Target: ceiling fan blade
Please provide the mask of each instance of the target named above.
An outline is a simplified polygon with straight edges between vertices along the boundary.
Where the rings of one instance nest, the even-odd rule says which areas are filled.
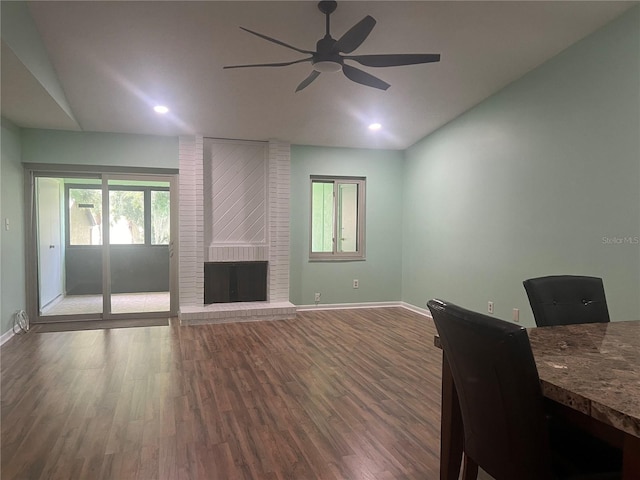
[[[375,88],[383,90],[387,90],[391,85],[374,76],[368,73],[354,67],[345,64],[343,67],[343,73],[351,80],[358,83]]]
[[[320,74],[320,72],[313,70],[310,75],[303,80],[298,86],[296,89],[296,92],[300,91],[305,88],[315,80]]]
[[[387,67],[409,65],[436,62],[440,62],[440,54],[383,54],[381,55],[365,55],[345,56],[342,58],[346,59],[353,60],[363,65],[373,67]]]
[[[267,36],[251,30],[244,27],[239,27],[243,30],[247,32],[257,36],[271,42],[291,49],[300,52],[300,53],[313,54],[314,52],[297,48],[297,47],[292,46],[281,41]]]
[[[223,69],[247,68],[252,67],[277,67],[286,66],[299,63],[305,62],[309,62],[313,59],[311,57],[303,59],[289,62],[272,63],[262,64],[254,64],[238,65],[224,66]]]
[[[351,53],[361,45],[371,32],[377,21],[371,16],[367,16],[356,24],[339,39],[335,45],[336,50],[343,53]]]

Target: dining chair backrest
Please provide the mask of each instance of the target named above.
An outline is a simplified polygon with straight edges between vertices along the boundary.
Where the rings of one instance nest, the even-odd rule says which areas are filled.
[[[602,279],[597,277],[568,275],[555,275],[528,279],[523,282],[533,313],[535,321],[537,326],[567,325],[569,324],[609,322],[609,314]]]
[[[464,430],[464,452],[479,466],[496,479],[544,480],[553,478],[552,474],[548,430],[538,373],[526,330],[520,326],[462,308],[440,300],[432,300],[427,303],[439,334],[444,353],[449,363],[453,379],[458,395]]]

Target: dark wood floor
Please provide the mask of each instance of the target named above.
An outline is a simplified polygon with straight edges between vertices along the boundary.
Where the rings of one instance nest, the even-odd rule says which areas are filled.
[[[434,328],[430,319],[399,308],[301,312],[295,320],[184,327],[173,326],[30,334],[12,338],[1,350],[1,474],[3,479],[168,479],[205,479],[209,480],[268,479],[300,480],[305,479],[437,479],[439,454],[440,352],[432,346]]]

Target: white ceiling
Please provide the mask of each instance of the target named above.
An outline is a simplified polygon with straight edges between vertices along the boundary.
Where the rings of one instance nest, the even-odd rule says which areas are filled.
[[[288,61],[304,57],[298,53],[263,40],[238,29],[240,25],[304,49],[315,50],[315,42],[324,35],[324,17],[312,1],[269,2],[137,2],[67,2],[30,2],[28,6],[80,130],[166,135],[197,134],[214,137],[256,140],[276,139],[296,144],[404,149],[617,16],[636,2],[607,1],[459,2],[343,1],[331,18],[331,32],[335,39],[368,14],[378,20],[375,28],[355,54],[392,53],[441,53],[442,62],[415,66],[363,69],[392,84],[387,92],[355,84],[341,74],[323,74],[306,89],[295,94],[295,88],[312,70],[308,63],[279,68],[223,70],[223,65]],[[2,59],[2,114],[23,127],[77,129],[73,120],[47,95],[3,42]],[[150,109],[159,102],[168,105],[172,112],[163,118]],[[374,119],[383,124],[383,129],[375,134],[365,128]]]

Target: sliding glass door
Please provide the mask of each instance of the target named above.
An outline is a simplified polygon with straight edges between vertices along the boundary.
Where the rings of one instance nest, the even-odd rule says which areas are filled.
[[[30,224],[30,316],[34,323],[86,320],[149,318],[173,315],[177,310],[177,259],[173,255],[176,224],[174,199],[175,175],[128,175],[108,173],[80,176],[71,172],[60,174],[29,172],[31,189],[30,203],[32,214]]]
[[[166,181],[132,180],[126,177],[108,178],[109,225],[108,229],[109,247],[109,273],[110,281],[111,313],[119,314],[169,311],[170,303],[170,183]]]
[[[80,177],[35,177],[35,188],[37,227],[36,231],[38,270],[38,312],[40,316],[51,318],[62,316],[79,315],[91,319],[99,318],[103,311],[102,258],[101,252],[102,238],[102,199],[101,182],[100,178]]]

